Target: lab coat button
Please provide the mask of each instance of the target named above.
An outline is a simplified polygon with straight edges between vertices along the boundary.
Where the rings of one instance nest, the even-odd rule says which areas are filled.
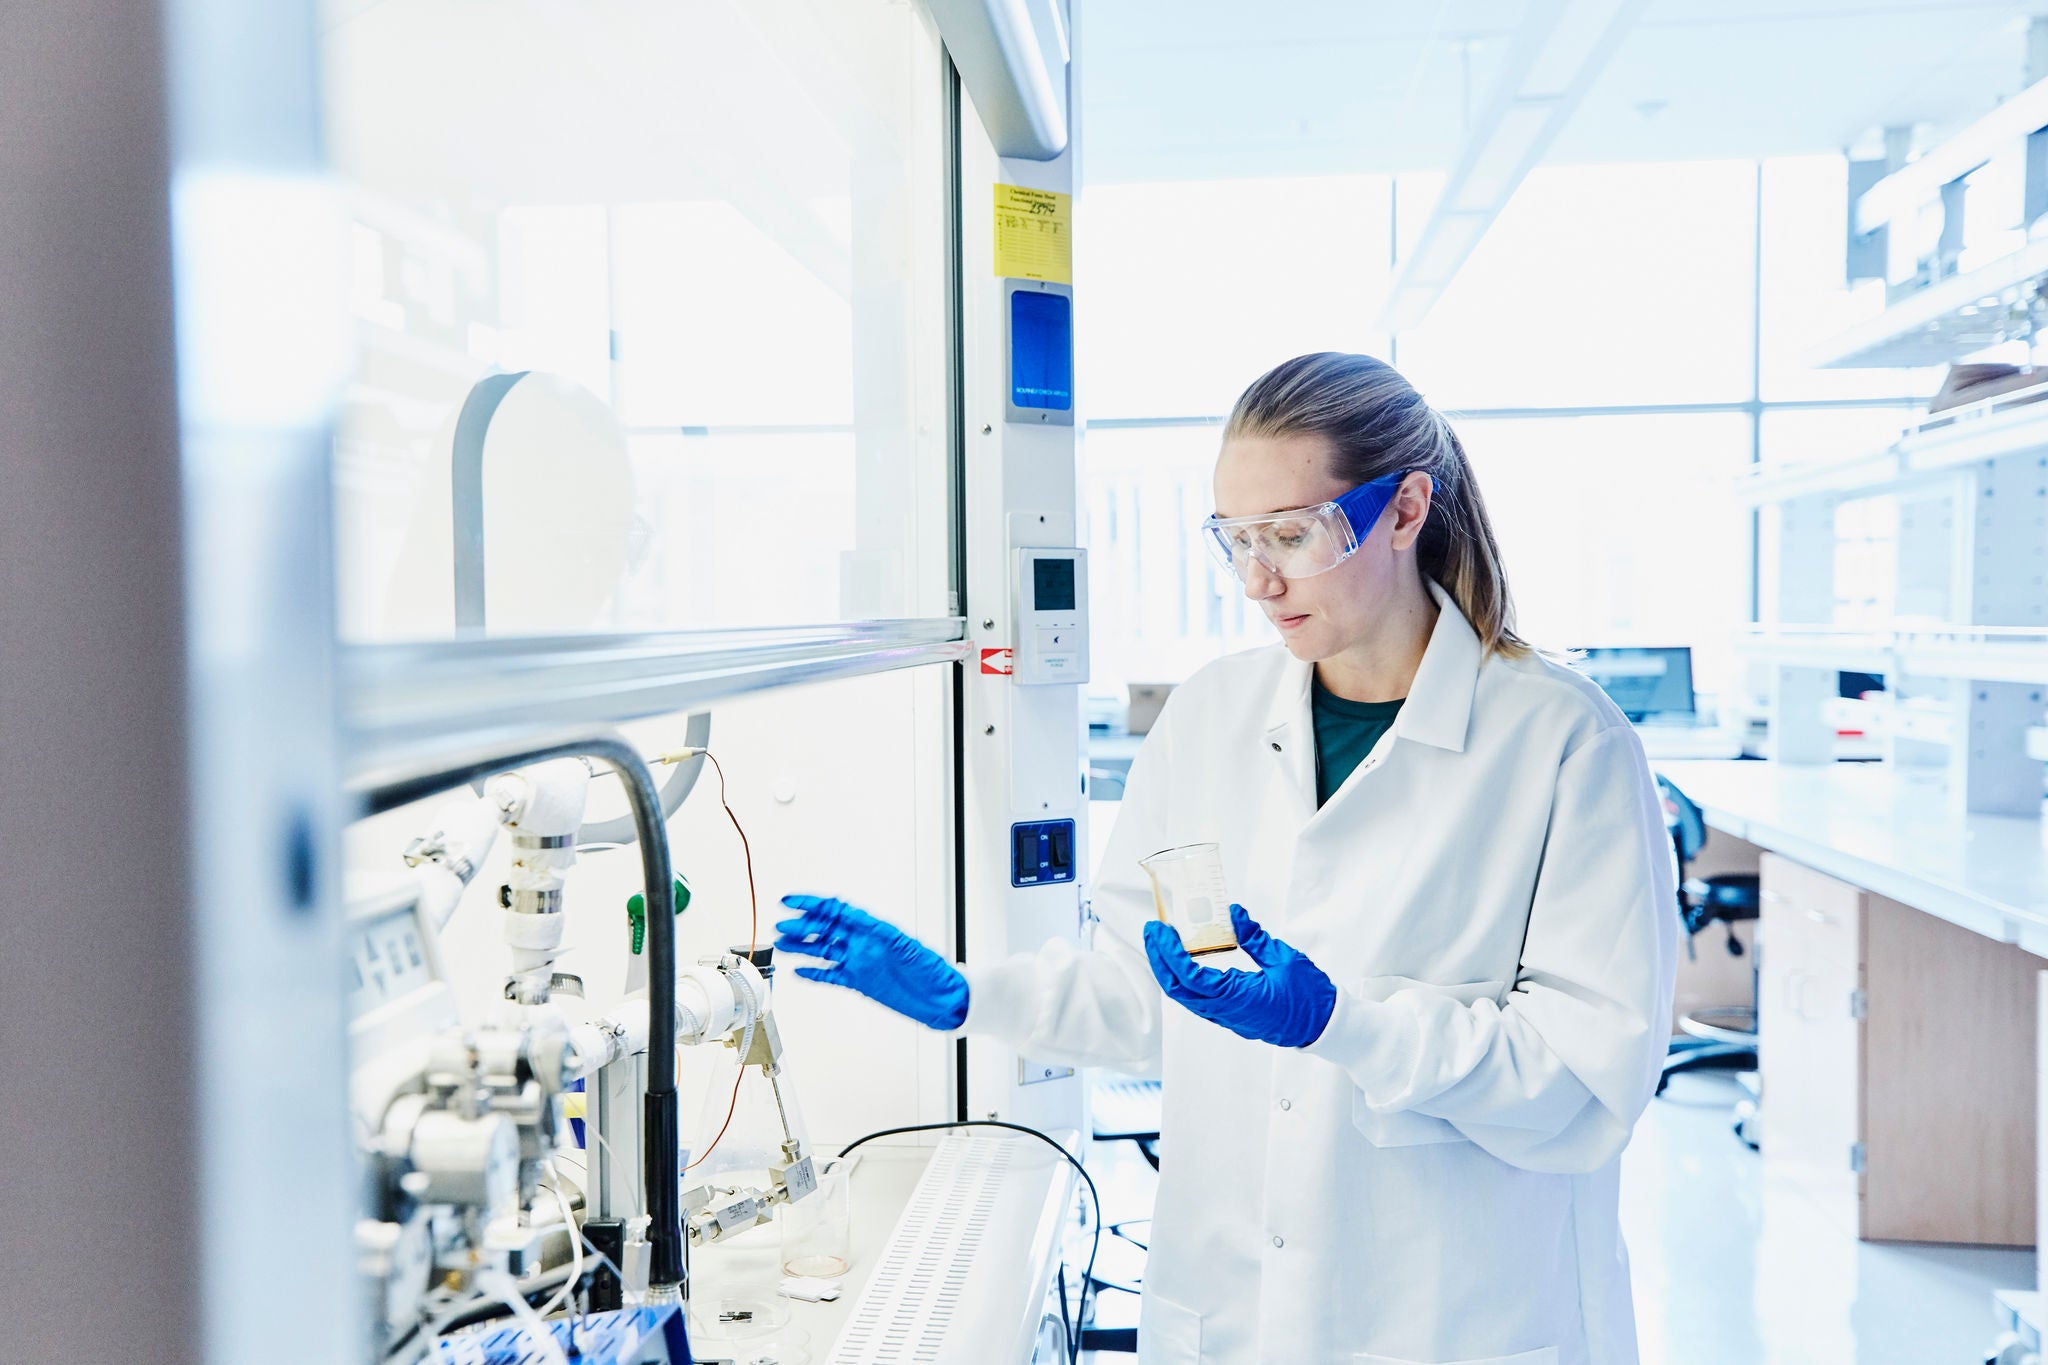
[[[1272,1244],[1275,1249],[1280,1249],[1284,1247],[1284,1239],[1279,1236],[1272,1237]]]
[[[1285,1111],[1291,1110],[1291,1101],[1286,1098],[1281,1098],[1278,1102],[1278,1106],[1280,1110]]]

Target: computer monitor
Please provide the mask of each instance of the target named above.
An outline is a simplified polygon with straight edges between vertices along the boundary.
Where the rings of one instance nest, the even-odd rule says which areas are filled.
[[[1654,718],[1692,719],[1696,713],[1689,648],[1681,647],[1596,647],[1584,649],[1580,669],[1602,687],[1632,723]]]

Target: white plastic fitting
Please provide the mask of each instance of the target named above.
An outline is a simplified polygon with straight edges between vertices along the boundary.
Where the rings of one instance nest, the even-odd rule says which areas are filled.
[[[573,836],[583,823],[591,771],[582,759],[566,757],[496,775],[486,785],[486,796],[501,823],[516,835],[535,837]]]
[[[679,966],[677,974],[677,1036],[679,1042],[691,1045],[722,1037],[734,1027],[739,1015],[739,998],[714,959],[710,962]]]
[[[572,1026],[570,1030],[572,1053],[571,1071],[574,1076],[586,1078],[602,1067],[645,1051],[649,1034],[649,1004],[644,992],[626,996],[618,1009],[602,1019]]]

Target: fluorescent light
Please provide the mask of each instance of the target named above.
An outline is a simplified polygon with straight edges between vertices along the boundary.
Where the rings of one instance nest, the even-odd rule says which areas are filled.
[[[1550,139],[1552,119],[1562,114],[1555,100],[1530,101],[1518,100],[1510,104],[1484,144],[1454,175],[1445,197],[1460,211],[1497,214],[1521,183]]]
[[[1402,277],[1381,313],[1380,330],[1394,333],[1409,331],[1419,324],[1480,241],[1492,222],[1491,215],[1440,212],[1432,221],[1416,251],[1404,262]]]
[[[1390,333],[1406,333],[1419,326],[1436,301],[1440,290],[1434,286],[1407,285],[1397,290],[1389,300],[1381,315],[1380,330]]]
[[[1449,283],[1489,228],[1493,217],[1492,213],[1471,213],[1454,211],[1440,214],[1433,218],[1417,248],[1402,265],[1407,282],[1440,289]]]
[[[1496,88],[1490,95],[1480,125],[1467,144],[1417,245],[1403,262],[1380,319],[1382,330],[1399,333],[1420,323],[1567,120],[1628,22],[1647,0],[1546,0],[1532,5]]]
[[[1613,29],[1640,0],[1579,0],[1564,7],[1518,86],[1523,97],[1561,97],[1572,90]]]

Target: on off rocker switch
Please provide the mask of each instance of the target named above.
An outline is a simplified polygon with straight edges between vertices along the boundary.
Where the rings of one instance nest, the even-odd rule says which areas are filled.
[[[1075,877],[1074,854],[1075,822],[1068,820],[1016,824],[1012,826],[1012,886],[1021,887],[1074,881]]]

